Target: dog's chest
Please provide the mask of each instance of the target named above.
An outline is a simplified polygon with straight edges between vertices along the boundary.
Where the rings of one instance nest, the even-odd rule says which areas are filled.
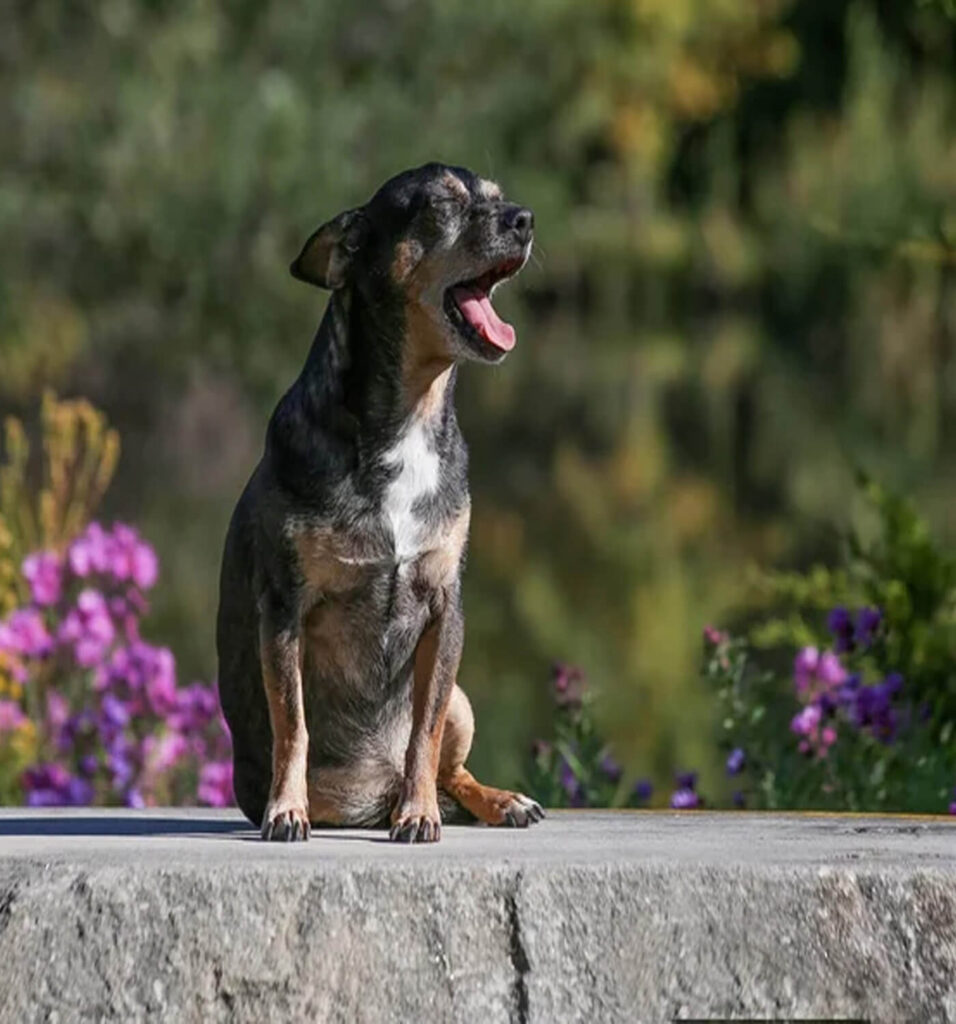
[[[424,424],[414,422],[381,459],[388,476],[381,503],[381,520],[384,531],[392,537],[395,561],[400,565],[418,556],[431,542],[426,505],[439,489],[441,465],[439,455],[432,445]]]

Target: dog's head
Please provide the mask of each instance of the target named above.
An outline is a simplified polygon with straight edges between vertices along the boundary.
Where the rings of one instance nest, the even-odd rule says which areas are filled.
[[[315,231],[290,269],[294,277],[329,289],[348,287],[363,298],[367,306],[385,310],[397,300],[402,312],[407,339],[428,355],[499,362],[515,344],[515,330],[499,318],[490,301],[496,285],[516,274],[526,262],[532,245],[533,215],[529,209],[505,201],[499,187],[463,168],[433,163],[398,175],[385,183],[365,206],[342,213]]]

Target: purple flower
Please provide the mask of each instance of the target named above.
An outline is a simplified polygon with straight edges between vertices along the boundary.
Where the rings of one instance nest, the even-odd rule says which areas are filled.
[[[93,796],[93,788],[88,782],[73,776],[61,765],[54,763],[42,763],[32,766],[23,773],[22,780],[27,793],[27,805],[33,807],[84,805],[91,803]]]
[[[813,698],[822,693],[832,691],[846,681],[848,674],[838,657],[831,651],[820,652],[814,647],[806,647],[797,653],[794,664],[794,677],[795,689],[800,696]]]
[[[143,641],[138,640],[125,647],[119,647],[113,653],[108,663],[98,670],[95,685],[101,691],[109,690],[126,695],[137,713],[150,712],[164,718],[174,712],[182,699],[181,692],[177,690],[175,663],[172,653],[166,648],[155,647]],[[207,687],[202,688],[208,692],[213,692]]]
[[[676,782],[677,788],[671,797],[670,804],[671,808],[680,809],[695,808],[701,805],[702,801],[696,791],[697,772],[691,771],[676,774]]]
[[[49,731],[54,734],[67,727],[70,713],[69,703],[62,694],[54,690],[49,690],[46,696],[46,720]]]
[[[53,648],[53,641],[47,630],[42,616],[38,609],[30,607],[13,611],[4,622],[0,622],[0,650],[27,658],[43,658],[50,654]]]
[[[948,812],[951,815],[956,815],[956,801],[952,801],[949,805]]]
[[[168,714],[167,719],[171,727],[187,735],[202,732],[214,719],[218,711],[218,704],[215,692],[209,687],[200,683],[195,683],[189,686],[179,688],[175,694],[175,710]]]
[[[70,544],[67,553],[67,561],[74,576],[84,578],[92,574],[105,574],[108,570],[110,559],[109,551],[111,540],[99,524],[95,522],[89,524],[86,530]]]
[[[853,648],[855,627],[851,613],[844,607],[840,606],[834,608],[829,614],[827,622],[828,628],[834,638],[834,645],[837,652],[847,652]]]
[[[846,680],[848,673],[834,652],[826,651],[821,654],[817,669],[817,675],[820,681],[826,688],[831,690],[840,685]]]
[[[48,606],[56,604],[60,598],[62,590],[62,561],[55,551],[40,551],[30,555],[23,561],[22,572],[30,587],[32,600],[37,606]]]
[[[124,795],[124,803],[128,808],[135,809],[140,809],[146,806],[145,801],[140,791],[136,787],[131,787]]]
[[[797,692],[802,693],[808,691],[815,676],[819,660],[819,651],[814,647],[805,647],[797,653],[794,664],[794,681]]]
[[[75,660],[81,667],[92,667],[102,660],[115,639],[115,629],[106,599],[100,592],[92,589],[85,589],[78,596],[75,607],[68,612],[59,629],[58,638],[62,643],[72,646]]]
[[[72,777],[67,784],[66,789],[66,795],[69,806],[85,806],[92,803],[94,792],[92,785],[88,780],[77,777]]]
[[[700,806],[700,799],[697,793],[691,788],[680,787],[672,795],[670,801],[671,808],[676,809],[692,809]]]
[[[197,797],[200,803],[214,807],[221,807],[230,806],[233,802],[232,782],[233,776],[233,767],[231,759],[225,761],[206,763],[200,770],[200,777]]]
[[[848,692],[844,687],[845,699],[851,721],[859,729],[869,729],[873,736],[885,743],[891,743],[895,738],[902,719],[892,702],[903,687],[903,679],[899,673],[891,673],[879,684],[865,686],[858,685]]]
[[[568,761],[562,757],[559,768],[559,781],[568,796],[573,807],[581,807],[586,805],[586,796],[581,782]]]
[[[623,773],[622,768],[610,754],[605,754],[599,763],[599,767],[601,771],[610,782],[615,783],[619,782]]]
[[[793,717],[790,724],[791,731],[800,736],[807,737],[812,735],[819,726],[821,718],[821,712],[819,707],[815,704],[810,704],[804,708]]]
[[[881,610],[874,607],[865,607],[858,610],[855,634],[855,641],[864,650],[868,649],[872,644],[882,624],[883,618]]]
[[[107,732],[113,730],[122,730],[130,720],[130,715],[128,709],[121,700],[111,694],[105,694],[100,702],[101,726],[101,732]]]
[[[159,565],[155,551],[148,543],[139,542],[130,556],[131,566],[131,575],[134,582],[138,587],[144,590],[151,589],[158,579]]]
[[[5,699],[0,701],[0,734],[14,731],[19,728],[28,721],[27,716],[25,715],[17,702]]]
[[[732,803],[737,808],[744,808],[746,805],[746,796],[741,790],[735,790],[732,795]]]
[[[643,802],[649,800],[653,793],[653,785],[651,781],[647,779],[640,779],[634,784],[633,793],[636,799]]]
[[[697,773],[693,771],[690,772],[678,773],[676,777],[677,787],[683,789],[695,790],[697,781]]]
[[[742,769],[745,763],[745,753],[742,748],[738,747],[731,751],[726,762],[726,771],[729,776],[737,775]]]
[[[141,589],[150,589],[156,582],[159,566],[155,551],[150,544],[142,540],[138,532],[133,528],[124,524],[116,524],[109,533],[99,523],[91,523],[84,532],[72,542],[67,552],[67,561],[74,576],[84,578],[93,575],[107,576],[118,582],[131,581]]]
[[[149,773],[162,774],[166,773],[176,766],[189,752],[189,745],[187,739],[181,734],[173,730],[168,730],[162,735],[145,737],[143,744],[143,760],[147,764]]]
[[[158,562],[154,549],[140,538],[136,530],[124,524],[116,524],[113,529],[113,541],[111,553],[110,566],[112,574],[118,580],[131,580],[142,589],[149,589],[154,585],[158,576]]]
[[[130,745],[124,742],[111,745],[107,758],[107,765],[112,777],[112,783],[115,790],[124,791],[136,774],[136,765],[134,761],[134,753]]]

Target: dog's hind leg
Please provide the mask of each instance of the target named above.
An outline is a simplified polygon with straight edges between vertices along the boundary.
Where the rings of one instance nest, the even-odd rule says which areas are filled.
[[[524,795],[483,785],[463,765],[471,749],[474,732],[474,717],[468,698],[456,684],[452,691],[445,719],[439,763],[438,786],[479,820],[490,825],[524,827],[544,818],[544,812],[537,803]]]

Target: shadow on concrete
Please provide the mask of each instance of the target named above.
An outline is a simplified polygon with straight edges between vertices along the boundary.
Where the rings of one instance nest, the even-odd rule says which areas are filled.
[[[128,814],[116,815],[78,815],[45,817],[41,818],[30,816],[0,818],[0,837],[21,836],[60,836],[137,837],[184,835],[245,837],[257,833],[247,822],[237,819],[220,820],[212,819],[200,820],[188,817],[135,817]]]
[[[152,837],[175,836],[204,838],[217,837],[243,841],[262,842],[258,829],[241,819],[197,819],[193,817],[159,817],[151,816],[135,817],[126,812],[114,815],[87,815],[0,817],[0,837]],[[387,835],[374,831],[363,834],[348,833],[335,827],[313,828],[313,837],[318,838],[354,841],[368,843],[391,843]]]

